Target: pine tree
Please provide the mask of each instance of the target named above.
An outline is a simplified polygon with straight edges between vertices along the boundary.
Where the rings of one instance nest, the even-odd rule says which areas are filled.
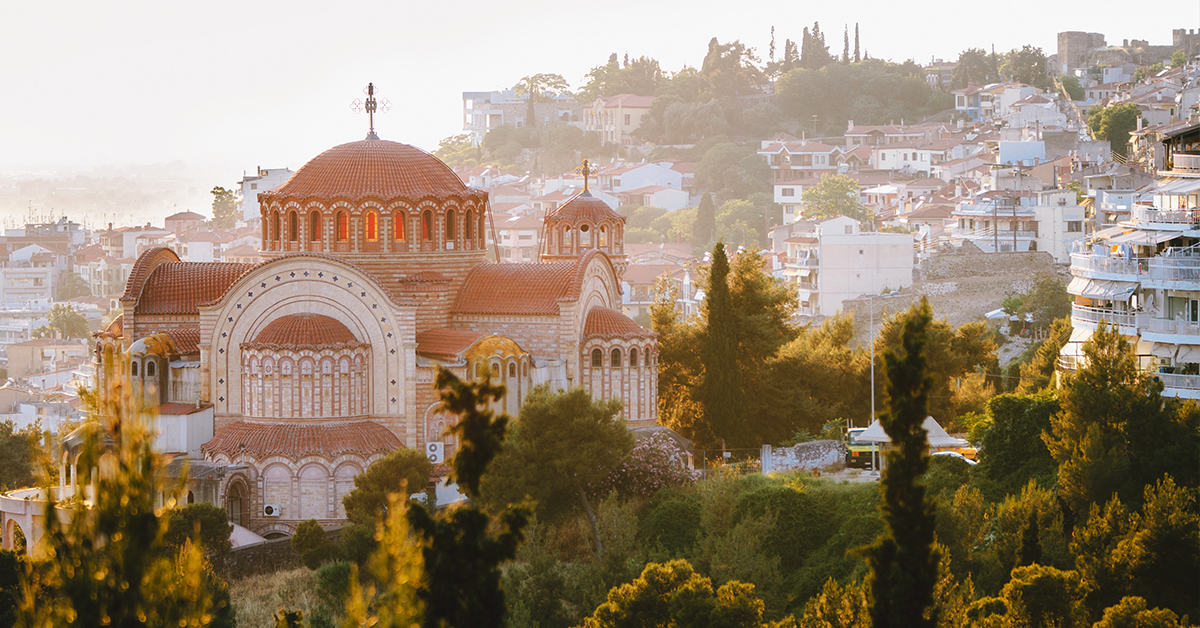
[[[1028,520],[1022,532],[1022,541],[1018,553],[1017,566],[1025,566],[1040,563],[1042,555],[1038,519],[1038,509],[1036,504],[1031,508]]]
[[[856,63],[861,62],[859,38],[859,26],[857,22],[856,24],[854,46],[854,62]]]
[[[693,246],[699,249],[707,249],[712,241],[716,230],[715,207],[711,194],[706,192],[698,205],[695,225],[693,231]]]
[[[932,386],[925,354],[927,333],[932,317],[928,301],[924,299],[904,315],[900,348],[886,350],[884,357],[889,407],[879,420],[897,449],[887,452],[887,462],[880,480],[884,503],[881,508],[886,529],[884,535],[863,551],[869,566],[869,605],[873,628],[933,628],[939,624],[933,598],[939,558],[934,546],[935,515],[932,503],[926,496],[926,489],[921,480],[929,466],[927,434],[922,425],[927,414],[929,392]]]
[[[849,44],[848,25],[844,29],[844,47],[841,62],[843,64],[848,64],[850,59],[849,52]]]
[[[745,404],[740,367],[738,363],[738,347],[736,319],[727,279],[730,270],[723,241],[719,241],[713,248],[713,257],[703,309],[707,325],[702,356],[704,367],[703,381],[700,392],[703,411],[703,426],[706,433],[696,435],[711,444],[723,439],[739,444],[744,431],[741,426]]]

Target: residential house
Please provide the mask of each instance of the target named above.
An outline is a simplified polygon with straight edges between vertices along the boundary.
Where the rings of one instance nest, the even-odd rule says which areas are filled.
[[[18,380],[30,375],[57,370],[58,366],[65,365],[70,361],[85,358],[89,354],[86,340],[67,340],[48,338],[39,338],[11,344],[7,347],[8,363],[8,378]]]
[[[257,167],[255,175],[244,175],[238,187],[240,198],[240,212],[243,221],[256,225],[262,218],[257,194],[275,189],[287,181],[295,173],[287,168],[265,168]]]
[[[643,117],[649,113],[654,97],[629,94],[619,94],[614,96],[596,98],[588,109],[584,110],[584,131],[598,133],[603,143],[624,146],[631,146],[642,143],[631,134],[640,127]]]
[[[463,129],[470,137],[473,144],[479,145],[490,130],[506,124],[519,128],[533,123],[528,119],[528,95],[518,96],[513,89],[486,92],[463,92]],[[584,129],[584,115],[587,110],[576,101],[573,95],[546,92],[542,95],[545,100],[534,104],[534,115],[537,123],[542,124],[557,121]]]
[[[541,246],[541,232],[543,221],[540,216],[530,215],[509,215],[495,214],[492,218],[498,242],[496,246],[501,262],[534,262],[539,261],[539,250]]]
[[[1071,243],[1084,237],[1084,225],[1086,218],[1084,208],[1075,202],[1075,191],[1067,189],[1056,189],[1047,191],[985,192],[970,200],[961,203],[955,208],[953,216],[955,223],[951,238],[956,247],[968,241],[987,253],[1036,250],[1049,252],[1060,263],[1068,263]]]
[[[164,228],[172,233],[179,234],[189,231],[198,227],[206,220],[206,217],[198,213],[190,211],[185,211],[172,214],[164,219]]]

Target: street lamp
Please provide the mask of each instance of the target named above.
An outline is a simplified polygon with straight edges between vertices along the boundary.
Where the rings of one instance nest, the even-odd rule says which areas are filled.
[[[871,395],[871,412],[868,427],[872,424],[875,419],[876,414],[875,409],[875,354],[874,349],[875,337],[873,317],[873,309],[874,299],[883,298],[899,295],[899,291],[893,291],[885,294],[869,296],[867,298],[870,305],[870,355],[871,364],[870,371]],[[876,459],[876,444],[872,443],[872,471],[875,471]]]

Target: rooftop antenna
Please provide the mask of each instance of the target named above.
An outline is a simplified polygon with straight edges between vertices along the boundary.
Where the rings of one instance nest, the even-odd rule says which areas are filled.
[[[390,109],[391,105],[390,101],[384,97],[381,102],[376,100],[375,89],[372,82],[363,90],[367,97],[365,102],[356,98],[351,104],[351,109],[356,113],[365,109],[369,117],[369,132],[365,139],[370,140],[376,140],[380,139],[374,129],[374,115],[377,110],[382,110],[382,112],[386,112]]]

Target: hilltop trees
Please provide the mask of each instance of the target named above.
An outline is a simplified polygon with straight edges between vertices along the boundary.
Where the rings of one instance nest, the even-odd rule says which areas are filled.
[[[859,63],[822,65],[817,69],[803,67],[784,74],[776,83],[776,103],[784,115],[800,119],[807,124],[816,116],[817,130],[839,135],[845,131],[848,120],[853,119],[856,124],[880,124],[913,122],[953,106],[952,98],[947,94],[932,89],[922,77],[913,76],[908,65],[875,60],[865,60]]]
[[[1089,110],[1087,122],[1089,129],[1096,138],[1109,141],[1113,153],[1125,158],[1127,154],[1130,133],[1135,130],[1140,111],[1136,102],[1110,105],[1096,110]]]
[[[954,70],[951,83],[951,87],[955,89],[965,88],[971,85],[982,86],[997,81],[999,77],[996,55],[987,53],[983,48],[971,48],[961,52]]]
[[[47,315],[48,324],[34,329],[31,335],[35,338],[56,338],[65,339],[86,338],[90,336],[90,330],[87,321],[83,315],[75,311],[71,304],[55,303]]]
[[[524,77],[512,87],[518,97],[525,97],[527,104],[526,124],[531,127],[539,125],[535,113],[535,103],[548,101],[544,92],[561,92],[568,89],[568,84],[561,75],[549,73],[539,73]]]
[[[844,175],[824,175],[817,185],[807,187],[802,194],[802,205],[805,219],[819,219],[845,216],[873,225],[874,215],[871,209],[862,204],[859,199],[859,187],[856,181]]]

